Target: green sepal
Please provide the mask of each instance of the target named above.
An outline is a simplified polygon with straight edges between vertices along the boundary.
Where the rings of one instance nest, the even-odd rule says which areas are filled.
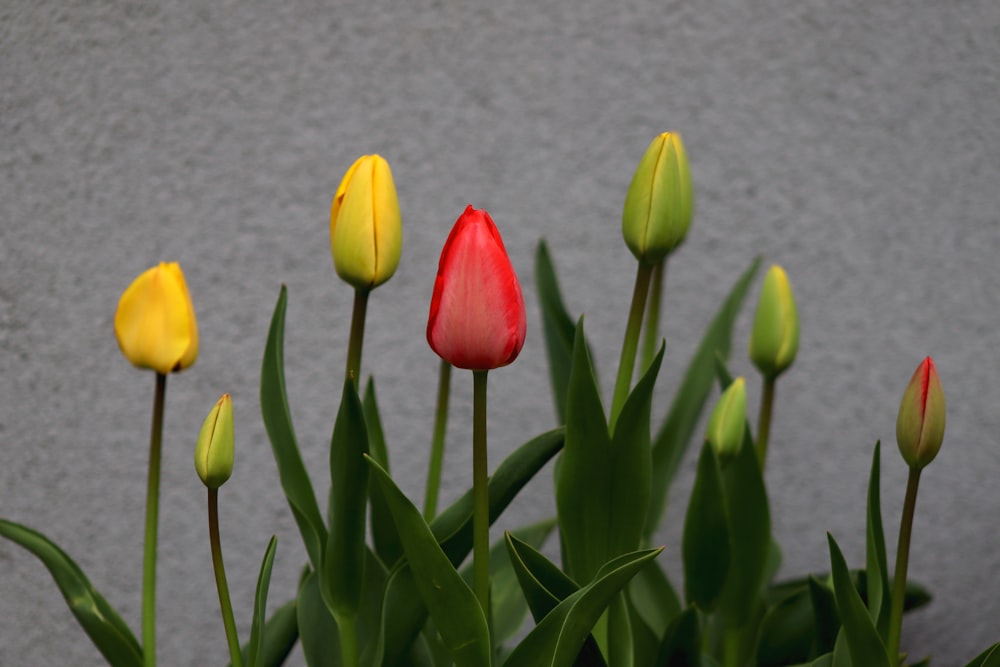
[[[706,613],[714,610],[723,592],[730,566],[731,552],[726,503],[719,465],[713,449],[707,442],[703,446],[698,461],[696,476],[685,519],[682,546],[682,555],[685,577],[685,597],[689,605],[693,604]]]
[[[392,520],[381,488],[376,485],[369,485],[369,496],[371,511],[369,523],[375,551],[384,564],[392,564],[402,556],[402,547],[392,524]],[[374,380],[370,377],[365,390],[362,402],[368,437],[369,453],[386,471],[390,471],[389,458],[375,390]]]
[[[566,404],[569,387],[576,327],[575,321],[569,314],[564,304],[555,269],[547,244],[544,240],[540,240],[536,249],[535,262],[535,277],[542,320],[542,326],[549,366],[551,384],[558,422],[563,425],[566,421]]]
[[[246,667],[268,667],[271,663],[267,661],[271,656],[265,656],[266,605],[271,573],[277,545],[276,536],[271,537],[261,565],[255,592],[254,607],[251,625],[251,633],[245,663]]]
[[[283,353],[284,326],[287,300],[287,288],[282,285],[272,318],[262,363],[260,393],[261,413],[272,448],[278,470],[281,485],[294,518],[299,528],[307,554],[314,569],[320,568],[323,546],[327,538],[326,530],[309,476],[306,471],[297,445],[285,388]]]
[[[752,280],[762,262],[758,256],[736,282],[707,328],[678,388],[665,421],[653,440],[652,449],[652,479],[657,481],[652,487],[652,493],[644,527],[644,535],[647,542],[651,540],[666,509],[670,484],[688,448],[712,389],[716,354],[728,359],[732,344],[732,333],[735,321]]]
[[[869,667],[890,667],[890,661],[884,644],[857,590],[852,582],[845,560],[832,535],[828,536],[835,596],[844,634],[853,665]]]
[[[520,667],[528,664],[534,667],[569,667],[573,665],[585,641],[601,614],[642,566],[661,552],[662,548],[634,552],[612,559],[599,570],[592,582],[563,600],[545,616],[515,649],[504,664],[509,667]]]
[[[36,556],[49,571],[77,621],[103,656],[114,667],[141,667],[143,663],[143,652],[133,633],[117,612],[94,587],[78,565],[60,548],[44,535],[24,526],[4,519],[0,519],[0,535],[18,544]]]
[[[416,587],[447,647],[451,652],[457,667],[485,667],[491,664],[491,644],[487,621],[473,592],[460,576],[417,509],[398,488],[388,474],[370,458],[366,457],[371,467],[374,480],[382,486],[409,566],[413,572]]]
[[[663,355],[663,348],[630,394],[623,407],[614,434],[610,434],[585,341],[582,318],[577,326],[567,406],[566,440],[556,481],[556,500],[566,570],[576,581],[590,580],[602,565],[613,557],[636,549],[640,545],[651,485],[651,463],[649,441],[650,402],[653,388]]]
[[[700,667],[702,663],[701,658],[701,631],[697,609],[689,607],[678,614],[665,629],[656,660],[653,667]]]

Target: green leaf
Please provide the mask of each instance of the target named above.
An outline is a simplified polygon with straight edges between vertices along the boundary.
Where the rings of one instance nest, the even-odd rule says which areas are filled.
[[[883,641],[888,637],[890,612],[888,567],[880,504],[880,442],[876,442],[873,455],[867,499],[866,544],[866,568],[867,606]]]
[[[701,631],[696,608],[689,607],[677,615],[665,629],[657,658],[654,667],[701,667]]]
[[[560,424],[566,423],[566,406],[576,327],[574,321],[568,313],[563,301],[554,266],[546,242],[542,239],[537,246],[535,261],[535,276],[542,319],[542,325],[549,365],[552,388],[557,417]]]
[[[276,610],[266,622],[261,635],[263,643],[257,655],[257,660],[256,664],[260,667],[281,667],[299,639],[297,619],[297,600],[291,600]],[[254,638],[240,649],[244,664],[249,666],[249,650]]]
[[[699,457],[696,476],[685,519],[682,546],[682,555],[685,577],[685,595],[687,602],[706,612],[713,611],[723,591],[730,565],[730,542],[725,498],[719,465],[712,447],[706,441]]]
[[[369,485],[369,496],[371,508],[370,525],[375,551],[383,562],[392,565],[402,556],[402,547],[398,540],[384,496],[380,487],[376,485]],[[363,398],[363,407],[367,429],[370,454],[375,461],[388,471],[390,471],[388,452],[378,406],[373,377],[369,379]]]
[[[636,574],[627,587],[628,598],[640,620],[654,635],[659,641],[668,626],[681,612],[680,600],[658,560],[654,560]]]
[[[255,600],[251,628],[251,632],[246,663],[247,667],[266,667],[269,663],[263,662],[265,641],[266,621],[266,604],[271,574],[277,543],[276,537],[272,535],[265,553],[260,570],[255,595]]]
[[[651,540],[666,509],[669,486],[688,447],[712,388],[716,354],[727,359],[731,348],[733,326],[751,282],[760,265],[760,258],[755,258],[748,269],[739,278],[709,325],[676,393],[665,421],[655,438],[652,447],[652,479],[657,480],[654,485],[645,524],[644,533],[647,541]]]
[[[485,667],[491,663],[491,642],[486,619],[473,592],[462,579],[416,508],[398,488],[386,472],[368,457],[375,480],[382,486],[400,538],[408,564],[413,571],[416,587],[447,647],[452,653],[458,667]]]
[[[368,491],[369,468],[364,459],[368,451],[367,434],[363,409],[353,381],[349,378],[344,381],[342,400],[336,419],[330,447],[330,464],[331,486],[329,501],[330,528],[323,556],[323,567],[320,571],[320,582],[324,600],[341,626],[341,617],[355,617],[360,605],[366,555],[366,515]]]
[[[113,667],[140,667],[143,663],[142,649],[130,629],[115,610],[95,588],[75,562],[61,549],[45,536],[20,524],[0,519],[0,535],[18,544],[36,556],[49,571],[77,621],[101,653]]]
[[[504,537],[512,566],[536,624],[541,622],[558,604],[578,591],[579,586],[535,548],[508,532]],[[587,635],[577,657],[576,665],[606,666],[603,656],[593,636]]]
[[[300,584],[297,602],[297,620],[303,655],[308,667],[326,667],[339,664],[340,656],[340,644],[336,622],[322,598],[318,577],[315,572],[310,572]]]
[[[582,319],[577,327],[567,406],[566,440],[556,481],[556,501],[567,572],[576,580],[590,580],[602,565],[612,557],[637,549],[641,540],[651,483],[649,437],[650,403],[654,384],[663,354],[662,349],[625,402],[614,434],[610,436],[585,340]]]
[[[805,662],[814,654],[812,650],[815,643],[815,624],[811,597],[808,587],[803,586],[796,591],[768,607],[761,622],[757,646],[757,667],[777,667]]]
[[[741,449],[722,471],[722,482],[725,494],[729,527],[730,548],[733,555],[721,603],[723,613],[730,627],[742,627],[748,623],[760,600],[771,542],[770,520],[766,488],[752,442],[745,437]]]
[[[843,630],[853,664],[868,667],[890,667],[890,661],[886,649],[860,596],[853,584],[844,558],[832,535],[828,535],[835,596]]]
[[[612,559],[600,569],[592,582],[559,603],[525,638],[510,655],[504,664],[513,667],[528,665],[535,667],[568,667],[573,665],[585,641],[594,625],[610,602],[617,596],[635,573],[647,562],[658,555],[663,549],[654,549],[634,552]]]
[[[260,399],[262,416],[278,469],[281,485],[301,534],[307,553],[315,570],[320,566],[323,546],[326,540],[326,532],[309,476],[305,469],[296,441],[285,389],[283,354],[284,325],[288,290],[282,285],[272,319],[264,354],[261,375]]]
[[[426,619],[427,611],[418,594],[412,573],[408,567],[397,568],[390,574],[385,593],[383,628],[385,655],[383,665],[390,667],[403,663],[407,649],[417,636]],[[499,465],[489,479],[490,521],[495,521],[520,490],[563,447],[564,429],[559,428],[539,435],[521,446]],[[453,565],[458,567],[472,550],[472,489],[438,515],[430,524],[432,532]]]
[[[811,576],[808,579],[808,588],[811,600],[814,620],[815,640],[814,654],[820,654],[833,651],[841,624],[834,594],[829,585],[823,583],[815,577]]]
[[[967,667],[1000,667],[1000,641],[981,653],[965,666]]]

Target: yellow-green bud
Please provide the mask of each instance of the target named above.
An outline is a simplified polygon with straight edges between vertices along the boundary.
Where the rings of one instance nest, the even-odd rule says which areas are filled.
[[[922,469],[935,458],[942,444],[945,427],[946,401],[933,360],[928,356],[917,368],[904,392],[897,417],[896,432],[897,443],[902,456],[908,465],[912,468]]]
[[[227,393],[222,396],[209,413],[202,426],[195,450],[194,460],[196,471],[203,482],[209,489],[216,489],[228,480],[231,475],[234,461],[234,434],[231,396]]]
[[[746,396],[745,381],[744,377],[738,377],[731,383],[721,395],[713,410],[709,419],[706,434],[706,439],[713,448],[722,463],[732,458],[738,453],[743,442],[746,426]]]
[[[386,160],[378,155],[366,155],[358,158],[345,174],[337,190],[331,206],[330,234],[333,262],[338,275],[349,284],[361,289],[371,289],[387,281],[395,272],[401,256],[401,221],[397,195],[390,168]]]
[[[767,379],[774,379],[792,364],[797,353],[799,338],[799,323],[794,296],[785,271],[779,265],[773,265],[765,276],[754,320],[749,346],[749,354],[752,362]]]
[[[693,190],[686,152],[679,134],[667,132],[657,136],[648,147],[636,170],[625,199],[622,227],[625,242],[635,257],[641,262],[652,265],[664,258],[684,240],[691,223],[693,208]]]

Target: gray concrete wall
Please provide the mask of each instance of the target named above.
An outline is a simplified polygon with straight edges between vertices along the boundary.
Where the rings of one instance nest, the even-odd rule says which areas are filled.
[[[235,474],[221,492],[223,535],[234,603],[245,635],[259,559],[272,532],[279,536],[271,603],[289,599],[305,556],[281,492],[257,404],[260,357],[279,284],[289,285],[286,373],[295,426],[317,488],[325,492],[325,457],[346,349],[352,291],[335,278],[328,250],[328,205],[343,171],[363,152],[380,152],[393,166],[404,218],[404,253],[397,276],[371,298],[364,366],[378,378],[394,470],[405,492],[421,497],[437,363],[423,337],[438,252],[452,223],[468,202],[492,211],[525,287],[529,318],[528,342],[516,364],[491,375],[491,461],[553,423],[531,266],[538,237],[551,240],[570,308],[586,315],[606,396],[609,392],[635,268],[620,238],[620,210],[632,170],[650,139],[667,128],[683,132],[697,187],[696,217],[688,241],[670,265],[665,327],[668,349],[656,406],[661,415],[704,326],[730,284],[756,253],[788,268],[803,322],[799,361],[780,383],[768,476],[775,527],[789,576],[827,568],[826,530],[835,534],[852,565],[863,563],[864,491],[873,442],[885,440],[883,488],[887,530],[895,535],[906,472],[893,443],[900,394],[917,363],[929,353],[937,362],[949,403],[945,449],[922,478],[910,575],[932,586],[936,601],[907,620],[903,643],[914,655],[935,654],[937,665],[957,665],[1000,636],[998,447],[1000,348],[1000,112],[1000,6],[993,0],[893,2],[867,1],[548,2],[425,0],[404,3],[70,2],[13,0],[0,12],[0,515],[43,529],[67,550],[138,631],[144,486],[153,377],[123,361],[112,334],[112,317],[120,291],[140,272],[161,259],[183,264],[198,314],[203,349],[195,367],[169,379],[160,536],[160,658],[163,665],[224,664],[226,652],[212,579],[202,489],[190,460],[200,422],[221,392],[234,394],[238,444]],[[100,665],[42,566],[24,550],[0,541],[0,665]],[[443,500],[455,498],[470,482],[470,378],[457,375]],[[510,526],[553,513],[548,472],[542,474],[501,521]],[[678,572],[680,523],[692,466],[686,462],[662,538],[667,566]],[[744,355],[750,308],[740,320],[733,368],[752,374]]]

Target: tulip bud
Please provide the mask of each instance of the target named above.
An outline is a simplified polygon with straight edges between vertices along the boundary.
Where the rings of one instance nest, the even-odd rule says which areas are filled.
[[[911,468],[921,469],[931,462],[936,456],[942,444],[945,427],[946,406],[944,393],[934,363],[929,355],[917,368],[904,392],[897,417],[896,432],[897,443],[903,458]]]
[[[216,489],[228,480],[231,475],[234,461],[234,429],[231,396],[227,392],[217,402],[208,415],[203,424],[197,441],[194,458],[195,468],[203,483],[210,489]]]
[[[123,355],[135,366],[154,370],[163,374],[181,370],[193,364],[198,355],[198,334],[194,310],[183,273],[178,263],[161,263],[144,272],[133,281],[120,297],[114,319],[114,331]]]
[[[389,280],[397,268],[401,252],[401,222],[397,196],[390,168],[385,159],[378,155],[366,155],[361,157],[348,169],[341,182],[332,203],[330,227],[332,256],[336,271],[341,278],[357,288],[371,289]]]
[[[750,359],[766,378],[774,379],[792,364],[797,353],[799,334],[799,324],[794,296],[785,271],[779,265],[773,265],[765,276],[754,320],[749,346]]]
[[[498,231],[487,211],[475,209],[470,205],[456,222],[443,248],[433,292],[427,329],[427,341],[437,354],[456,367],[475,370],[488,370],[509,364],[516,358],[524,342],[526,331],[526,314],[521,288]]]
[[[634,256],[641,262],[652,265],[666,256],[684,240],[691,223],[693,208],[692,182],[687,158],[680,135],[676,133],[663,133],[654,139],[647,149],[636,170],[625,199],[622,228],[625,241]]]
[[[720,460],[724,462],[732,458],[738,453],[743,442],[746,426],[746,398],[745,381],[743,377],[737,377],[722,393],[709,418],[706,434],[706,440],[710,443]]]

